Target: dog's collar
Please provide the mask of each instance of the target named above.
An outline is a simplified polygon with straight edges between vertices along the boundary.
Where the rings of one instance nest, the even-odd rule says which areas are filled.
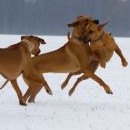
[[[75,37],[75,39],[80,41],[84,43],[84,44],[88,44],[89,42],[89,40],[84,37],[73,36],[74,39]]]
[[[104,31],[102,31],[98,38],[94,40],[90,40],[90,42],[96,42],[102,38],[104,34]]]

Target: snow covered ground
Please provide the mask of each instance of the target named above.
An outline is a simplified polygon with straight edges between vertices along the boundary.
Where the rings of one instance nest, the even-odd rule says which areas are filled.
[[[119,57],[115,53],[111,61],[107,65],[106,69],[99,68],[96,73],[110,86],[114,93],[113,95],[109,95],[105,93],[103,89],[97,83],[92,80],[86,80],[80,83],[78,87],[74,93],[71,97],[68,96],[68,92],[78,76],[74,76],[69,83],[65,90],[61,90],[60,86],[64,80],[67,74],[55,74],[53,73],[45,74],[45,77],[48,83],[51,87],[53,91],[53,96],[47,95],[43,88],[36,99],[36,103],[29,104],[25,107],[18,105],[18,101],[16,95],[9,82],[4,89],[0,91],[0,130],[130,130],[130,76],[130,68],[128,65],[126,68],[122,67]],[[41,46],[43,52],[47,52],[56,49],[60,47],[66,42],[67,38],[63,37],[41,36],[48,44]],[[118,44],[129,63],[130,61],[130,38],[115,38]],[[14,43],[20,42],[20,36],[8,35],[0,35],[0,47],[6,47]],[[21,77],[19,77],[18,82],[23,93],[26,91],[27,87],[23,81]],[[2,85],[5,80],[3,77],[0,77],[0,85]]]

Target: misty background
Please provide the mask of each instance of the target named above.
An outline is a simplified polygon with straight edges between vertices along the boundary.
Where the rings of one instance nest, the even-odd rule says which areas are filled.
[[[130,35],[130,0],[0,0],[0,34],[20,34],[47,35],[66,35],[69,30],[70,29],[66,26],[68,22],[72,22],[77,16],[82,15],[88,15],[94,18],[99,19],[101,23],[107,21],[107,20],[111,20],[111,22],[107,25],[105,29],[109,32],[110,32],[115,36],[124,36],[129,37]]]

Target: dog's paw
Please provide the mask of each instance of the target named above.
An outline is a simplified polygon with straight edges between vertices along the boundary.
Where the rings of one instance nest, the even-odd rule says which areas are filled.
[[[109,94],[113,94],[113,92],[109,89],[105,91],[107,92],[105,93]]]
[[[28,105],[24,102],[19,101],[21,102],[18,103],[22,106],[26,106]]]
[[[122,66],[125,67],[129,64],[128,63],[126,60],[122,62]]]
[[[104,68],[106,67],[106,62],[101,62],[100,65],[103,69]]]
[[[64,82],[61,86],[62,91],[63,90],[67,84]]]
[[[29,98],[28,101],[30,103],[35,103],[35,99],[33,99]]]
[[[69,92],[69,95],[70,97],[73,93],[75,89],[73,88],[71,88]]]
[[[46,89],[46,91],[49,95],[53,95],[52,90],[50,89]]]
[[[21,98],[19,101],[19,104],[22,106],[26,106],[27,105],[25,100],[23,99],[25,98]]]

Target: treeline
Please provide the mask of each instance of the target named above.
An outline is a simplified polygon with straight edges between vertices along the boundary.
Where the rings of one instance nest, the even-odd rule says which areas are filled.
[[[106,21],[110,19],[111,21],[107,27],[106,27],[108,31],[112,32],[114,36],[129,36],[130,32],[130,16],[129,18],[130,10],[130,1],[128,0],[110,0],[106,1],[100,0],[0,0],[0,33],[3,34],[36,34],[57,35],[66,35],[68,31],[68,29],[66,26],[67,23],[73,20],[76,16],[84,14],[97,18],[102,22]]]

